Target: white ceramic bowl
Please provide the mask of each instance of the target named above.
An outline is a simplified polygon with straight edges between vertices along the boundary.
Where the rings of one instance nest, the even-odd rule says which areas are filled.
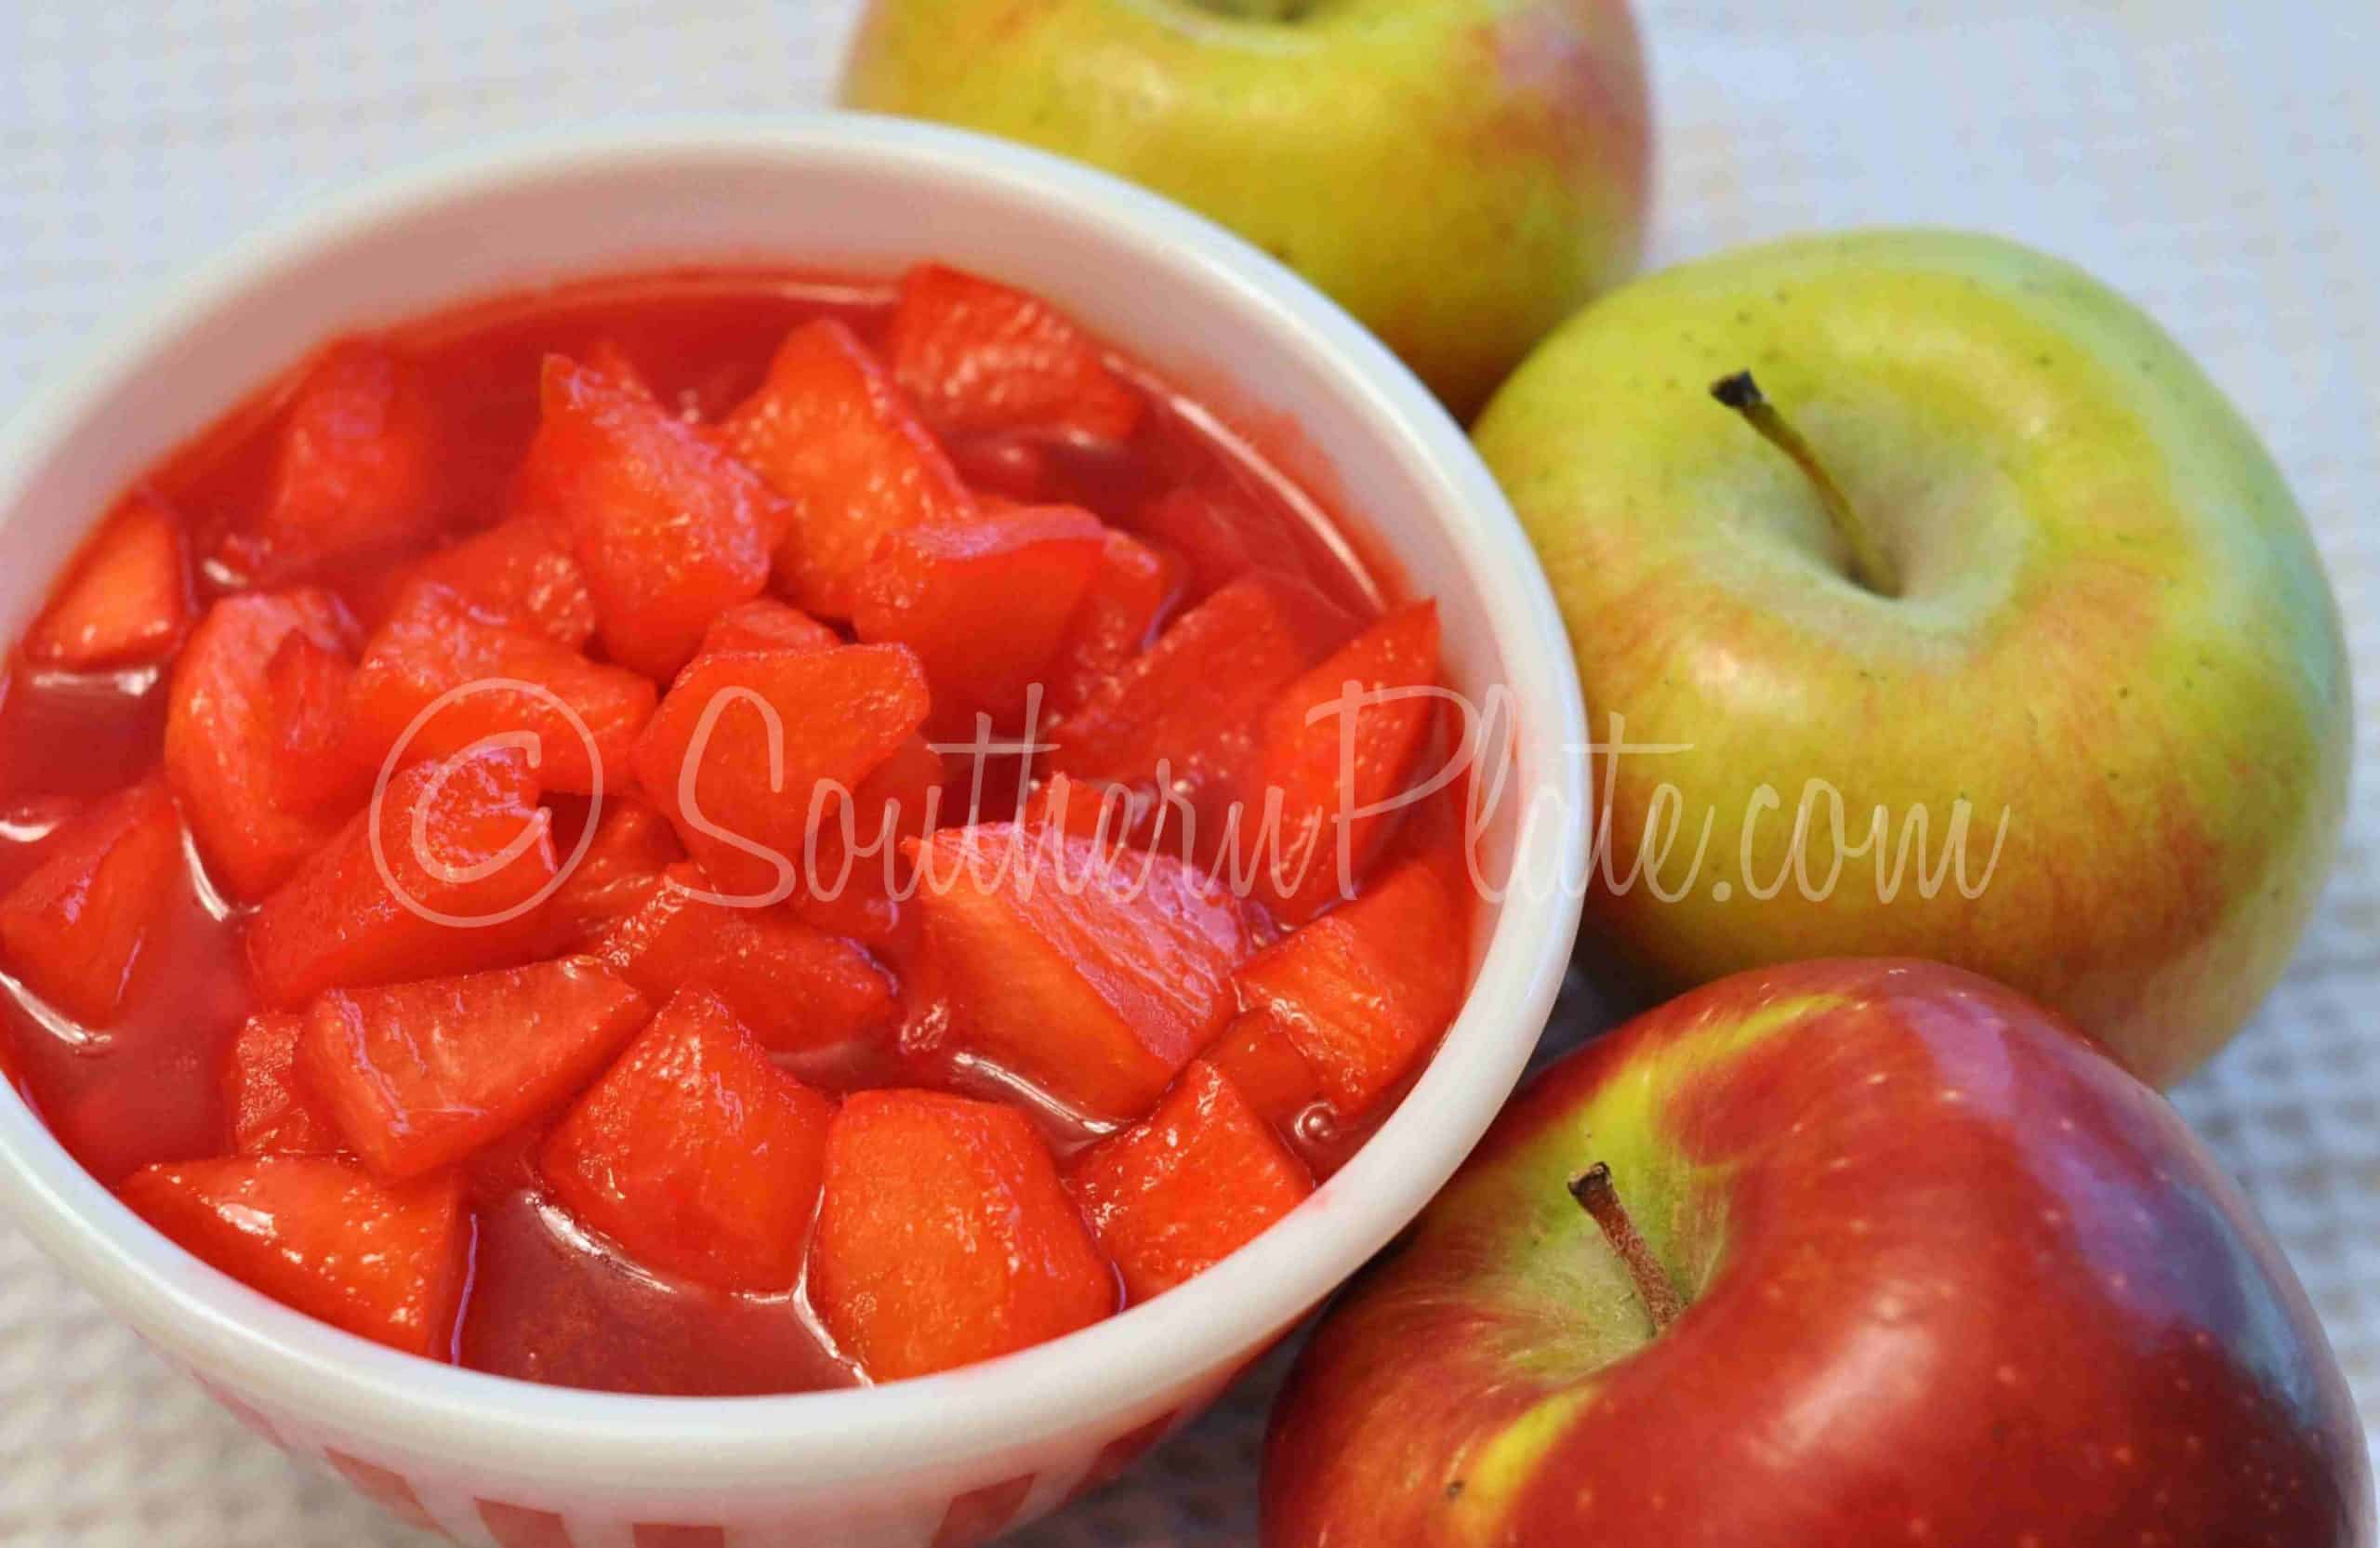
[[[1480,1135],[1520,1074],[1555,996],[1580,912],[1560,874],[1585,848],[1583,720],[1566,638],[1544,580],[1508,506],[1462,434],[1404,368],[1333,304],[1247,244],[1153,195],[1046,155],[958,132],[846,115],[562,136],[447,160],[375,186],[237,246],[20,412],[0,443],[0,629],[15,638],[76,541],[130,478],[329,334],[551,280],[688,261],[769,260],[881,273],[930,256],[1026,284],[1247,424],[1370,536],[1442,610],[1449,680],[1470,695],[1504,684],[1520,708],[1511,776],[1541,802],[1526,835],[1508,801],[1485,853],[1512,870],[1509,905],[1482,904],[1475,984],[1465,1009],[1417,1088],[1356,1158],[1281,1225],[1188,1285],[1091,1329],[996,1362],[879,1389],[734,1399],[641,1398],[535,1385],[408,1358],[282,1307],[182,1253],[83,1172],[13,1094],[0,1101],[0,1192],[48,1252],[208,1390],[296,1454],[324,1458],[398,1512],[472,1542],[615,1544],[644,1541],[910,1545],[971,1540],[1055,1507],[1195,1412],[1416,1214]],[[685,1539],[634,1530],[639,1523],[696,1528]]]

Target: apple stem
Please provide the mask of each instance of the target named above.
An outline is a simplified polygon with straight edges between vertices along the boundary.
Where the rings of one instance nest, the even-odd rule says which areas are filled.
[[[1739,413],[1763,437],[1792,459],[1814,485],[1831,523],[1849,550],[1853,580],[1881,597],[1895,598],[1900,594],[1899,577],[1891,560],[1816,455],[1809,443],[1765,397],[1748,369],[1714,382],[1710,392],[1720,404]]]
[[[1683,1314],[1686,1304],[1664,1268],[1621,1203],[1608,1166],[1599,1161],[1569,1181],[1568,1191],[1593,1220],[1628,1269],[1657,1335]]]

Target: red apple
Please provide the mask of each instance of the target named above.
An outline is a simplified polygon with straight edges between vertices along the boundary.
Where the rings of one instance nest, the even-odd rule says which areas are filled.
[[[1551,1068],[1509,1111],[1404,1244],[1342,1299],[1301,1359],[1273,1419],[1263,1483],[1265,1548],[1460,1544],[1614,1548],[2361,1548],[2373,1541],[2372,1475],[2344,1378],[2299,1285],[2247,1204],[2163,1100],[2067,1025],[2010,991],[1957,969],[1901,961],[1825,961],[1739,974],[1660,1008]],[[1684,1309],[1656,1327],[1665,1290]]]

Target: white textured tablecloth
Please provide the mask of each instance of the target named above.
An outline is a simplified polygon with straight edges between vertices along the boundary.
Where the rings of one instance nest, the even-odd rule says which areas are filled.
[[[2072,257],[2140,299],[2179,335],[2265,432],[2311,515],[2347,615],[2358,686],[2359,780],[2342,863],[2288,978],[2241,1040],[2176,1098],[2254,1196],[2321,1308],[2373,1427],[2380,1431],[2380,7],[2362,0],[1643,0],[1663,134],[1656,257],[1666,260],[1813,226],[1917,222],[1990,227]],[[763,112],[822,100],[851,19],[852,0],[541,3],[537,0],[419,0],[401,6],[275,0],[0,0],[0,413],[156,283],[315,192],[431,152],[553,124],[689,110]],[[289,1463],[176,1378],[0,1221],[0,1541],[92,1548],[413,1544],[333,1479]],[[1278,1361],[1121,1482],[1017,1541],[1151,1548],[1252,1541],[1252,1464]]]

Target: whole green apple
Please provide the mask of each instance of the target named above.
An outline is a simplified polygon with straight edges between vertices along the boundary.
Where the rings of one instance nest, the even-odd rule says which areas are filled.
[[[847,105],[959,124],[1042,146],[1121,174],[1229,225],[1302,272],[1382,336],[1458,414],[1468,416],[1540,337],[1595,292],[1626,277],[1639,255],[1648,197],[1649,125],[1643,57],[1626,0],[873,0],[858,33],[840,92]]]
[[[1400,1246],[1342,1296],[1300,1359],[1274,1414],[1262,1479],[1264,1547],[1502,1548],[2365,1548],[2373,1540],[2372,1475],[2346,1382],[2304,1292],[2246,1203],[2165,1102],[2064,1024],[1988,980],[1933,963],[1841,960],[1758,971],[1694,992],[1568,1057],[1527,1089]]]
[[[2002,240],[1935,232],[1874,232],[1759,247],[1649,277],[1593,304],[1548,339],[1493,400],[1474,436],[1537,545],[1562,603],[1602,748],[1590,924],[1674,987],[1762,963],[1871,952],[1934,958],[1986,972],[2073,1018],[2158,1085],[2196,1067],[2237,1031],[2280,974],[2332,860],[2346,805],[2351,704],[2337,612],[2301,513],[2257,437],[2179,347],[2137,310],[2077,270]]]

